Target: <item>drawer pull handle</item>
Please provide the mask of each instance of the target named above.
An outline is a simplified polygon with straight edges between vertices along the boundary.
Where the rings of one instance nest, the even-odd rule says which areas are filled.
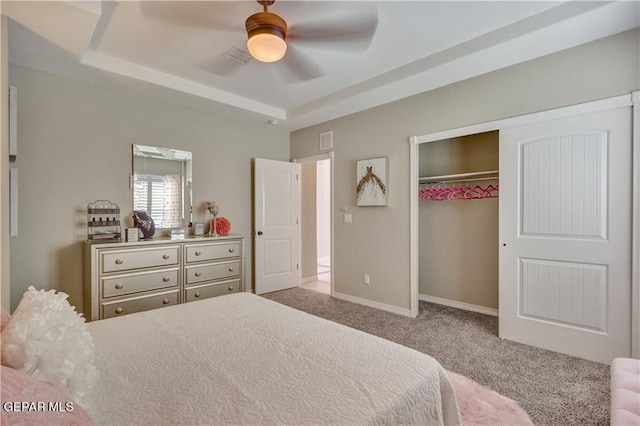
[[[234,248],[229,248],[228,251],[230,253],[234,253],[235,249],[234,251]]]
[[[200,277],[201,276],[201,272],[196,272],[195,275],[196,277]]]
[[[115,288],[118,289],[118,290],[123,288],[123,284],[119,283],[117,283],[116,285],[115,283]]]
[[[165,305],[169,304],[170,303],[169,299],[163,299],[162,303]]]
[[[233,272],[234,270],[234,268],[233,267],[229,267],[228,270],[228,271]]]
[[[200,251],[196,251],[195,254],[196,256],[200,256],[202,253]]]
[[[169,282],[170,280],[170,278],[168,277],[163,277],[162,281],[165,282]]]
[[[161,257],[165,260],[166,260],[170,258],[170,256],[166,254]]]
[[[123,260],[119,259],[116,259],[115,262],[118,266],[119,265],[123,264]]]
[[[234,289],[234,287],[233,286],[229,286],[228,289],[228,291],[233,291]]]
[[[201,296],[202,295],[198,292],[197,291],[194,295],[195,298],[197,298]]]
[[[119,307],[117,309],[116,307],[115,313],[118,314],[118,315],[123,313],[124,312],[123,308]]]

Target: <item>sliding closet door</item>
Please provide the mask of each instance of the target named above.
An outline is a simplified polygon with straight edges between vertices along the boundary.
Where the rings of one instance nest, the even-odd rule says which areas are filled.
[[[627,107],[500,130],[500,313],[499,334],[503,338],[608,364],[615,357],[630,356],[631,284],[632,119],[631,108]]]

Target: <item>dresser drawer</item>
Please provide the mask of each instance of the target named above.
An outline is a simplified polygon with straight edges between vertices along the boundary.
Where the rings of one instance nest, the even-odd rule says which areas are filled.
[[[147,296],[141,296],[109,302],[101,302],[102,319],[105,319],[128,314],[174,305],[178,303],[178,295],[179,289],[175,290]]]
[[[101,253],[101,272],[106,273],[145,268],[165,266],[179,265],[179,246],[171,246],[169,247],[146,248],[140,249],[133,249],[118,251],[105,251]]]
[[[237,276],[241,275],[241,267],[242,263],[241,260],[231,261],[221,262],[199,266],[195,266],[186,268],[186,280],[185,284],[192,284],[200,282],[210,281],[225,278]]]
[[[197,262],[238,257],[242,256],[242,241],[227,241],[225,242],[219,242],[208,244],[189,245],[185,247],[185,251],[186,263],[190,263]]]
[[[105,278],[101,278],[102,286],[102,297],[106,298],[144,291],[175,286],[179,286],[179,268],[158,271],[152,271],[116,276]]]
[[[214,284],[202,285],[193,287],[186,289],[186,302],[198,300],[239,292],[241,283],[241,279],[236,279]]]

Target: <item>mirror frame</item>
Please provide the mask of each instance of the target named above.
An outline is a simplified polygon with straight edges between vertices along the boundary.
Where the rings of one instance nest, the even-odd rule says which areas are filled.
[[[136,170],[136,157],[173,161],[179,161],[182,165],[182,182],[183,182],[181,219],[182,225],[170,227],[165,226],[160,222],[156,223],[156,228],[160,229],[183,228],[191,225],[192,221],[193,207],[192,199],[193,193],[192,152],[170,148],[138,144],[132,144],[132,174],[131,178],[132,206],[135,211],[135,187],[137,175],[143,174],[143,170]],[[151,213],[148,212],[151,217]]]

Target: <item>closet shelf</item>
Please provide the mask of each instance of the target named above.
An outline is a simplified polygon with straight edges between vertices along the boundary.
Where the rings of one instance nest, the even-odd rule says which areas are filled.
[[[492,170],[490,171],[485,171],[455,174],[420,177],[418,182],[432,182],[447,181],[459,179],[482,178],[486,178],[490,179],[499,177],[499,170]]]

